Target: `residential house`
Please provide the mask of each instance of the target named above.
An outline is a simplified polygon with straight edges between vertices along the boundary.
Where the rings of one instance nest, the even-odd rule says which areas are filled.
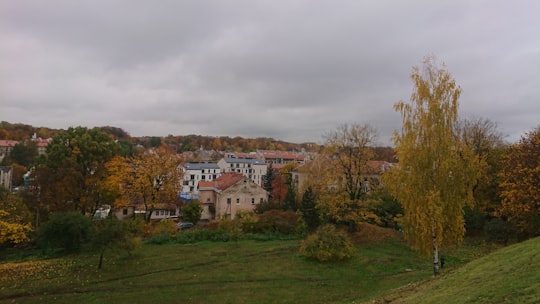
[[[14,146],[18,144],[18,141],[12,140],[0,140],[0,160],[1,162],[4,158],[10,154]]]
[[[199,182],[199,199],[203,206],[203,213],[200,220],[213,220],[223,218],[235,218],[239,211],[244,211],[253,212],[256,206],[261,203],[267,201],[268,195],[264,189],[242,173],[228,172],[212,181],[203,181]]]
[[[11,166],[0,166],[0,187],[3,187],[9,190],[11,190],[12,186],[12,177],[13,171]]]
[[[183,175],[181,195],[182,198],[188,200],[192,198],[196,198],[198,194],[198,190],[197,187],[200,181],[211,181],[217,179],[221,174],[221,170],[219,166],[215,163],[211,163],[205,162],[201,163],[197,162],[191,162],[183,165],[182,167]]]
[[[217,163],[220,168],[222,173],[230,173],[228,172],[240,173],[256,183],[257,185],[262,186],[267,172],[267,166],[264,160],[258,159],[249,159],[227,158],[223,158]]]

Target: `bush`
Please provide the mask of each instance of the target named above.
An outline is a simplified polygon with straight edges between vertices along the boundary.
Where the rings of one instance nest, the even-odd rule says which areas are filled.
[[[352,243],[345,232],[337,230],[333,225],[327,224],[319,227],[315,232],[302,242],[300,250],[300,254],[305,257],[323,262],[344,260],[352,257],[354,253],[355,249]]]
[[[203,208],[200,202],[196,200],[194,200],[190,202],[183,205],[182,210],[182,218],[184,221],[191,222],[195,224],[200,220],[203,210]]]
[[[69,252],[78,251],[85,243],[89,242],[92,236],[92,231],[93,227],[91,219],[79,213],[63,213],[59,214],[53,214],[47,222],[40,226],[37,232],[37,243],[39,247],[46,249],[61,249]]]
[[[297,232],[298,216],[295,212],[291,211],[271,210],[259,215],[259,219],[253,226],[253,231],[248,231],[255,233],[269,233],[290,234],[294,234]]]
[[[510,223],[500,218],[494,218],[484,224],[484,231],[487,241],[489,241],[504,244],[506,245],[508,243],[510,236],[513,233],[512,228]]]
[[[176,235],[176,242],[182,244],[187,244],[199,242],[203,241],[222,242],[227,242],[235,238],[235,234],[234,234],[222,229],[212,230],[206,230],[200,229],[202,230],[195,230],[185,231],[184,233]]]

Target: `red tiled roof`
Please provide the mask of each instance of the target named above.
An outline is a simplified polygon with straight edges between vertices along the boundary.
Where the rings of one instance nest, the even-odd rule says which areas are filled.
[[[224,190],[233,185],[244,178],[243,174],[239,173],[230,172],[222,174],[220,177],[212,181],[200,181],[199,184],[199,188],[214,188],[217,190]]]
[[[12,140],[0,140],[0,146],[3,147],[13,147],[18,144],[18,141]]]

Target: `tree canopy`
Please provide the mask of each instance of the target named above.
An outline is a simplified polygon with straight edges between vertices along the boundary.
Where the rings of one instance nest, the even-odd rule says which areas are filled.
[[[507,219],[516,228],[518,233],[522,236],[540,236],[540,125],[532,131],[523,136],[519,142],[511,146],[503,160],[502,170],[500,176],[502,180],[500,185],[501,189],[502,205],[499,211],[500,216]]]
[[[104,196],[101,186],[105,171],[104,164],[119,152],[119,147],[112,137],[97,128],[89,129],[85,127],[75,127],[59,134],[53,138],[47,149],[47,157],[36,169],[33,173],[33,189],[39,189],[39,202],[50,211],[71,211],[92,212],[100,205],[107,202],[103,201]]]
[[[397,102],[394,107],[402,115],[402,127],[401,132],[396,131],[393,138],[399,163],[384,176],[384,183],[403,206],[404,210],[404,231],[407,239],[413,247],[426,254],[433,253],[434,272],[437,276],[439,269],[439,248],[444,245],[457,244],[461,242],[465,232],[463,216],[463,206],[473,203],[472,188],[477,177],[475,155],[457,136],[455,127],[458,119],[458,101],[461,93],[461,89],[446,69],[437,65],[433,57],[425,57],[422,69],[415,67],[411,75],[414,87],[410,102]]]

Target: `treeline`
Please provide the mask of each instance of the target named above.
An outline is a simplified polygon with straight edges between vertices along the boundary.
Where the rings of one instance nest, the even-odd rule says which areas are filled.
[[[179,153],[191,151],[196,151],[201,149],[219,151],[249,152],[260,150],[297,151],[316,152],[320,152],[322,146],[316,143],[311,142],[299,143],[292,143],[267,137],[247,138],[242,137],[190,135],[168,135],[163,137],[153,136],[132,137],[129,133],[121,128],[110,126],[98,127],[104,132],[110,135],[117,140],[135,145],[140,145],[146,148],[154,147],[158,147],[165,143],[172,151]],[[53,129],[45,127],[35,127],[30,125],[19,123],[10,123],[3,120],[0,124],[0,139],[6,139],[20,141],[30,139],[35,133],[37,137],[45,138],[51,138],[60,133],[65,132],[63,129]],[[394,155],[394,150],[390,147],[375,147],[376,159],[391,162],[395,162]]]

